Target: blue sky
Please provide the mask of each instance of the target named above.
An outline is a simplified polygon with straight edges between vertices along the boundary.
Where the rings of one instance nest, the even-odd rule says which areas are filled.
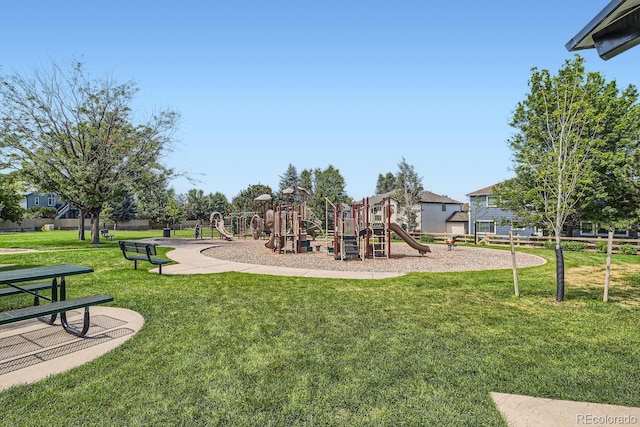
[[[524,99],[532,66],[556,72],[571,55],[563,46],[607,4],[607,0],[457,2],[397,1],[267,1],[93,2],[63,1],[9,2],[0,17],[0,35],[4,41],[0,61],[3,73],[26,73],[53,60],[62,64],[75,57],[81,58],[95,77],[111,76],[120,82],[134,80],[140,88],[135,107],[143,114],[167,108],[181,113],[176,147],[164,162],[199,181],[194,184],[182,178],[171,183],[178,193],[197,187],[208,193],[221,192],[231,199],[250,184],[264,184],[278,190],[280,177],[291,163],[299,170],[336,166],[347,181],[346,193],[357,199],[374,194],[378,173],[395,172],[403,156],[421,176],[425,189],[466,202],[465,194],[511,177],[511,156],[506,142],[513,132],[508,123],[516,104]],[[606,62],[592,50],[582,51],[588,71],[599,71],[609,80],[616,80],[621,87],[640,84],[637,69],[640,59],[640,46]]]

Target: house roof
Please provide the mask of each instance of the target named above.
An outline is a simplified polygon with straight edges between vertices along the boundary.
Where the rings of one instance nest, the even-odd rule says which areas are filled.
[[[465,222],[465,223],[469,221],[469,216],[468,212],[464,212],[458,211],[453,213],[450,217],[446,219],[446,222]]]
[[[445,195],[440,195],[427,191],[423,191],[421,194],[421,202],[424,203],[451,204],[461,204],[463,203],[452,199]],[[394,198],[396,190],[379,195],[369,197],[369,204],[375,204],[380,203],[384,198],[389,197]]]
[[[421,202],[426,203],[450,204],[461,204],[463,203],[452,199],[445,195],[438,195],[434,193],[427,191],[423,191],[421,194]]]
[[[608,60],[640,43],[640,0],[613,0],[564,46],[570,51],[575,51],[583,49],[595,48],[602,59]]]
[[[493,189],[494,185],[492,185],[490,186],[467,194],[467,196],[473,196],[488,195],[492,195],[493,193]]]

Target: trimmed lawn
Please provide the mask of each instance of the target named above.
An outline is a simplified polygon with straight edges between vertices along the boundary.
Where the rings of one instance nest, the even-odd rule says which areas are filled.
[[[0,263],[26,266],[71,263],[94,267],[95,274],[73,277],[70,297],[103,292],[116,297],[112,305],[136,310],[146,318],[142,330],[122,346],[85,365],[37,383],[15,387],[0,393],[1,426],[51,425],[237,425],[478,426],[506,426],[489,395],[490,391],[640,407],[640,328],[638,320],[640,297],[640,257],[614,256],[614,271],[622,271],[610,288],[610,303],[602,303],[604,255],[566,252],[567,282],[566,303],[555,303],[553,251],[530,251],[551,260],[547,265],[519,271],[521,298],[514,298],[511,270],[462,273],[416,273],[400,278],[381,280],[341,280],[262,276],[236,273],[184,276],[160,276],[132,266],[117,249],[117,238],[159,237],[160,232],[117,232],[116,241],[95,246],[75,242],[73,232],[31,233],[0,236],[0,247],[26,247],[61,250],[0,256]],[[29,297],[19,296],[0,299],[0,309],[29,305]],[[594,284],[580,278],[596,277]]]

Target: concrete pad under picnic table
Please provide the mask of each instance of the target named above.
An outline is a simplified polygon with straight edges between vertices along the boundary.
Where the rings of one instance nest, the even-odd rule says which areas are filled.
[[[86,337],[80,338],[64,331],[58,318],[52,326],[34,319],[32,319],[0,326],[0,391],[15,385],[30,383],[43,379],[51,375],[63,372],[88,362],[119,346],[138,332],[144,323],[143,317],[137,312],[127,309],[115,307],[97,306],[90,308],[91,318],[91,325]],[[67,312],[67,318],[71,326],[81,327],[84,309]]]

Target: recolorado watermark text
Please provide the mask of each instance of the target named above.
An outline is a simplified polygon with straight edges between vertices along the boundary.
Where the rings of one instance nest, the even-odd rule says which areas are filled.
[[[636,425],[638,422],[638,418],[632,415],[608,415],[580,414],[576,414],[576,423],[579,425],[594,425],[598,426],[619,425]]]

